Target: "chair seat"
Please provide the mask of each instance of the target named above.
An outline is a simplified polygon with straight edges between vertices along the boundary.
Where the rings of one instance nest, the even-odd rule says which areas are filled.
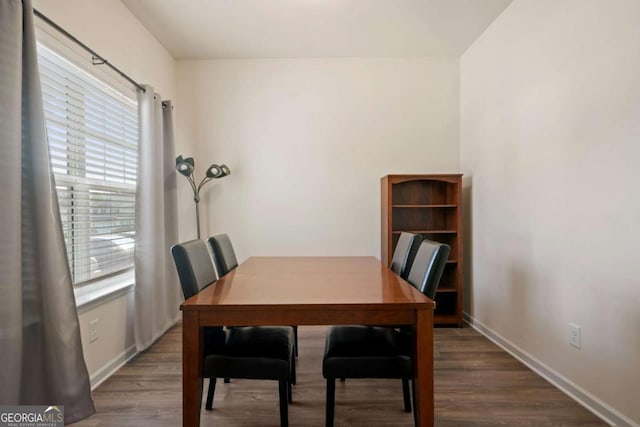
[[[412,376],[412,358],[403,348],[402,341],[394,328],[370,326],[351,325],[349,326],[335,326],[330,328],[327,335],[323,365],[323,377],[328,378],[407,378]]]
[[[293,347],[293,329],[289,327],[234,327],[228,329],[224,347],[214,354],[206,355],[204,362],[204,376],[212,377],[277,380],[288,380],[290,376]]]

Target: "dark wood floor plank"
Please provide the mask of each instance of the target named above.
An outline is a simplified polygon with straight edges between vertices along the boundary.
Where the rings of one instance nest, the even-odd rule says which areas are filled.
[[[460,427],[511,426],[516,427],[575,426],[586,427],[607,426],[603,422],[474,330],[468,327],[460,329],[436,328],[435,333],[435,424],[439,427]],[[181,425],[181,326],[177,325],[147,351],[137,357],[113,375],[94,392],[97,414],[74,425],[78,427],[142,427],[147,426],[176,427]],[[401,382],[396,380],[351,380],[336,383],[336,426],[413,426],[413,416],[403,412]],[[248,427],[279,426],[278,390],[276,381],[233,380],[230,384],[217,383],[213,411],[202,411],[201,426]],[[299,327],[300,353],[298,360],[298,382],[294,389],[294,400],[289,409],[290,426],[324,426],[325,382],[320,373],[326,327]]]

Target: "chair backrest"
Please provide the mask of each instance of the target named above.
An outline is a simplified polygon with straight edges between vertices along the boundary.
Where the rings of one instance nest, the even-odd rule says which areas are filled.
[[[210,238],[209,237],[208,242],[211,249],[216,267],[220,278],[238,266],[238,264],[234,249],[230,240],[227,234],[221,234]]]
[[[421,243],[416,255],[410,272],[407,281],[428,297],[432,299],[434,298],[451,249],[447,244],[435,242],[425,239]]]
[[[210,255],[205,242],[199,239],[175,245],[171,247],[171,253],[175,263],[182,289],[185,300],[189,298],[216,281],[216,275]]]
[[[416,253],[422,240],[422,236],[406,232],[402,232],[394,250],[392,261],[390,267],[392,271],[393,271],[404,279],[407,279],[409,273]]]

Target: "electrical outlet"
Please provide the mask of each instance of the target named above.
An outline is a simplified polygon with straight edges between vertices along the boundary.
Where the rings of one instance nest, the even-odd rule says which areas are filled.
[[[580,326],[576,324],[570,323],[569,326],[569,344],[577,349],[581,349],[581,328]]]
[[[99,323],[99,319],[95,319],[91,321],[90,322],[90,329],[89,334],[90,332],[89,342],[93,342],[97,340],[99,338],[98,329]]]

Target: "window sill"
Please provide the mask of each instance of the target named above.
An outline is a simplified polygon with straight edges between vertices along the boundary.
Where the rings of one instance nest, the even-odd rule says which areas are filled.
[[[123,273],[100,280],[91,284],[80,287],[74,289],[74,294],[79,315],[80,314],[130,292],[133,290],[135,282],[135,274],[133,269]]]

